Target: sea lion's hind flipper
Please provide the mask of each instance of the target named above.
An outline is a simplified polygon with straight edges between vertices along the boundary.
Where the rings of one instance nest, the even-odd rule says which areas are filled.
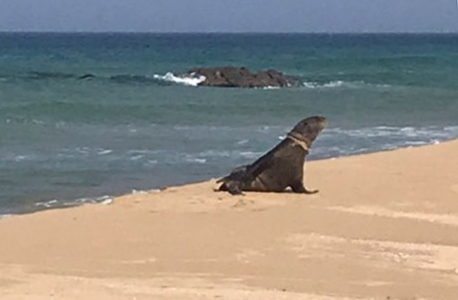
[[[311,194],[315,194],[319,192],[319,190],[308,190],[301,181],[299,181],[291,185],[293,192],[298,193]]]
[[[239,181],[235,181],[229,180],[230,181],[225,181],[219,188],[217,191],[226,191],[230,193],[232,195],[243,195],[242,189],[240,188],[241,184]]]
[[[242,165],[244,166],[235,167],[229,175],[224,177],[217,180],[217,183],[225,182],[229,180],[242,180],[245,176],[247,172],[249,165]]]
[[[229,175],[218,180],[217,179],[217,183],[221,183],[223,184],[219,187],[218,191],[226,191],[233,195],[238,195],[243,194],[242,191],[242,187],[241,189],[242,184],[246,179],[248,174],[247,171],[249,167],[249,165],[244,165],[234,168],[232,171]]]
[[[237,181],[237,182],[232,181],[227,184],[227,191],[232,195],[243,195],[243,193],[241,187],[241,183]]]

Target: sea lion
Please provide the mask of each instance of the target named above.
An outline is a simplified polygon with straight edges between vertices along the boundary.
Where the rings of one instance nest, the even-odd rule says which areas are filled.
[[[219,191],[227,191],[233,195],[242,194],[243,191],[282,192],[288,187],[291,187],[292,191],[296,193],[314,194],[319,190],[307,190],[303,183],[303,167],[306,155],[308,154],[314,141],[327,124],[326,118],[321,116],[313,116],[302,120],[294,127],[280,143],[266,154],[251,164],[238,167],[233,170],[231,174],[216,181],[223,184],[219,187]]]

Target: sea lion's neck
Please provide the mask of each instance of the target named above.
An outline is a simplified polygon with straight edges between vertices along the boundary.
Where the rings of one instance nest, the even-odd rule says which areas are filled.
[[[310,152],[311,147],[311,143],[305,138],[301,135],[295,132],[289,132],[287,135],[287,139],[290,139],[294,144],[298,145],[304,150],[308,153],[309,152]]]

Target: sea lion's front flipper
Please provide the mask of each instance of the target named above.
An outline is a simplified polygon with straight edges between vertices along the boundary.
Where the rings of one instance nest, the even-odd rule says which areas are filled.
[[[305,189],[305,194],[314,194],[319,193],[319,190],[311,190]]]
[[[291,185],[293,192],[298,193],[311,194],[315,194],[319,192],[319,190],[308,190],[304,185],[302,181],[299,181]]]

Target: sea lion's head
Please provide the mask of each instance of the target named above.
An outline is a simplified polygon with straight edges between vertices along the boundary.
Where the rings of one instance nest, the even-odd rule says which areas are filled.
[[[302,120],[290,131],[289,135],[302,140],[307,143],[308,147],[311,147],[312,142],[316,139],[320,132],[326,127],[327,123],[327,119],[322,116],[312,116],[314,117],[309,117]]]

